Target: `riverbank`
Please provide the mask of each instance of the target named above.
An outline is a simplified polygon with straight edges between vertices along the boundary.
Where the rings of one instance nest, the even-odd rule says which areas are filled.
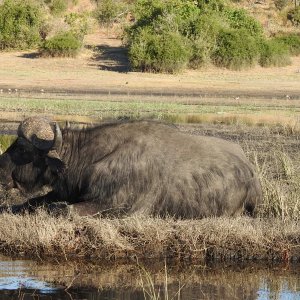
[[[170,259],[174,261],[185,261],[193,263],[205,263],[213,261],[272,261],[295,262],[300,260],[300,224],[293,221],[282,221],[278,219],[254,219],[246,217],[232,218],[211,218],[200,220],[180,220],[153,218],[138,215],[130,217],[115,219],[80,217],[75,214],[70,214],[68,218],[51,216],[41,211],[34,215],[17,216],[5,213],[1,216],[0,249],[2,253],[12,256],[23,256],[41,260],[71,261],[69,260],[89,261],[98,264],[105,261],[132,261],[144,259]]]

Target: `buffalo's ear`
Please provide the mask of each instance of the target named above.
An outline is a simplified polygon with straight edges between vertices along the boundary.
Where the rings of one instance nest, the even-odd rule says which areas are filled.
[[[59,156],[57,152],[54,150],[52,150],[48,152],[46,156],[46,163],[49,167],[52,172],[62,174],[66,169],[66,165]]]

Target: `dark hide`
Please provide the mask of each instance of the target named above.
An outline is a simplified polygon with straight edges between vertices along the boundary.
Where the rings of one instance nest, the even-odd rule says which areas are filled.
[[[252,215],[256,206],[261,202],[262,196],[260,183],[252,167],[239,146],[224,140],[211,137],[188,135],[180,132],[173,126],[148,121],[122,122],[101,125],[94,128],[79,130],[67,128],[62,131],[62,145],[57,151],[65,168],[57,167],[57,161],[53,161],[39,150],[31,149],[33,163],[29,166],[16,166],[16,160],[11,159],[20,146],[14,144],[0,158],[0,182],[9,186],[7,177],[11,177],[17,185],[33,188],[32,182],[51,185],[52,189],[47,195],[31,199],[23,205],[13,207],[14,212],[33,210],[38,206],[56,201],[65,201],[70,204],[80,203],[80,214],[84,211],[83,202],[87,204],[88,211],[111,215],[142,213],[150,215],[169,216],[184,218],[199,218],[211,216],[234,215],[246,212]],[[23,155],[18,153],[20,161]],[[3,163],[3,158],[10,163]]]

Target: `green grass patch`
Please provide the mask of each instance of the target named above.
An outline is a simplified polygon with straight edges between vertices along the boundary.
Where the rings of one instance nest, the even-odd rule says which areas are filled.
[[[9,135],[0,135],[0,154],[6,151],[7,148],[15,141],[16,137],[17,136]]]
[[[215,114],[221,116],[228,114],[253,114],[262,115],[266,114],[273,115],[295,116],[299,113],[300,107],[296,106],[277,106],[273,104],[255,103],[247,102],[233,103],[219,102],[209,101],[205,102],[205,100],[199,103],[178,102],[166,101],[162,102],[152,101],[140,101],[136,99],[132,101],[90,100],[78,99],[29,98],[13,98],[0,97],[0,110],[23,113],[37,113],[77,116],[91,116],[99,119],[108,118],[115,118],[126,115],[133,118],[148,117],[164,120],[165,116],[195,114],[193,115],[210,114]]]

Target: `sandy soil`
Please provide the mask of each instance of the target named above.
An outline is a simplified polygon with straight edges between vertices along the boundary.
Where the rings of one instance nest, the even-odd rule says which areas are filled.
[[[231,71],[210,66],[197,71],[189,70],[177,75],[140,73],[130,71],[129,64],[126,58],[126,51],[122,46],[121,40],[107,30],[102,30],[86,37],[84,49],[78,58],[41,58],[34,52],[6,52],[0,54],[0,90],[3,89],[3,93],[7,92],[9,88],[14,89],[32,91],[38,91],[42,89],[49,92],[68,91],[85,93],[118,92],[126,94],[134,93],[147,94],[188,94],[219,96],[246,96],[276,98],[284,98],[287,94],[292,98],[300,98],[300,57],[295,57],[291,66],[279,68],[262,68],[258,66],[250,70],[242,71]]]

